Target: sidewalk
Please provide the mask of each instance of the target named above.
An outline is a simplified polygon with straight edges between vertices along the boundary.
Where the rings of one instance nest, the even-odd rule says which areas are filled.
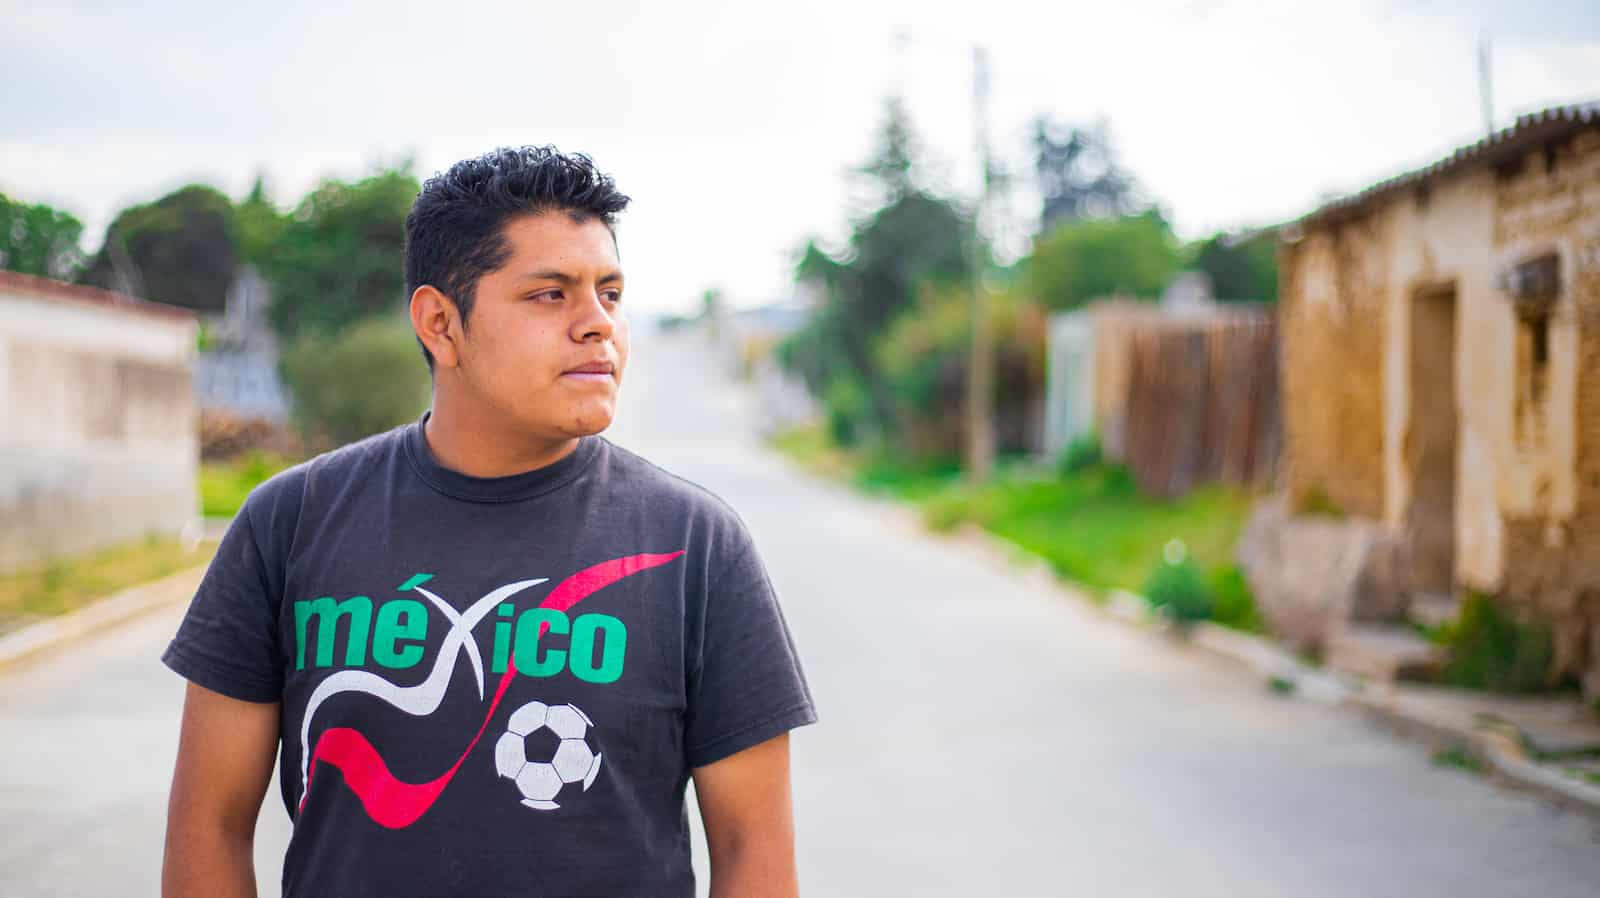
[[[125,590],[69,613],[34,623],[0,637],[0,673],[19,666],[73,641],[122,623],[156,609],[187,600],[193,595],[206,569],[203,564]]]

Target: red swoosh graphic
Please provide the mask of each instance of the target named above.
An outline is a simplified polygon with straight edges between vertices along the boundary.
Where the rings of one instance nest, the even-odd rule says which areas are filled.
[[[319,760],[340,769],[348,786],[355,792],[373,822],[388,828],[405,828],[421,817],[433,804],[479,742],[517,671],[513,652],[480,727],[454,764],[438,778],[424,783],[407,783],[396,779],[376,748],[359,732],[351,728],[329,728],[318,739],[309,764],[307,786],[297,811],[303,811]],[[606,561],[573,574],[558,584],[538,607],[566,611],[594,593],[628,576],[669,562],[685,554],[681,551],[667,554],[641,554]],[[539,635],[544,636],[549,624],[543,624]]]

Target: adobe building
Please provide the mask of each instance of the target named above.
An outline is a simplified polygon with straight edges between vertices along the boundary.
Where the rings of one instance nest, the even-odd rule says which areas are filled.
[[[158,534],[174,535],[198,523],[196,414],[190,375],[197,344],[197,325],[192,312],[95,289],[0,270],[0,397],[8,422],[0,431],[0,572]]]
[[[1600,694],[1600,107],[1599,103],[1546,109],[1430,165],[1331,203],[1285,228],[1280,253],[1280,319],[1284,439],[1280,518],[1256,521],[1242,556],[1271,621],[1306,642],[1335,641],[1349,625],[1416,617],[1421,605],[1479,590],[1554,625],[1556,677],[1583,677],[1588,694]],[[1350,586],[1342,596],[1312,596],[1319,575]],[[1263,527],[1289,528],[1268,539]]]

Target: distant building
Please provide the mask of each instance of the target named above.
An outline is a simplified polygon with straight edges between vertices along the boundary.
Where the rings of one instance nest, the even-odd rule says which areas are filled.
[[[106,291],[8,272],[0,272],[0,402],[6,410],[7,425],[0,429],[0,572],[54,557],[78,554],[154,533],[174,535],[198,521],[196,413],[190,374],[196,343],[196,319],[191,312]]]
[[[253,266],[244,266],[238,272],[228,291],[223,315],[205,317],[207,346],[196,359],[194,383],[196,399],[202,409],[225,411],[244,418],[261,418],[280,424],[287,418],[289,407],[287,392],[278,374],[279,351],[276,336],[265,316],[271,297],[269,285]]]
[[[1163,292],[1159,304],[1163,311],[1173,315],[1203,317],[1209,314],[1216,305],[1211,279],[1206,273],[1198,271],[1181,271]]]
[[[1586,675],[1589,692],[1600,693],[1600,104],[1547,109],[1429,166],[1329,203],[1282,231],[1280,312],[1286,449],[1284,474],[1289,512],[1317,508],[1373,531],[1389,547],[1369,554],[1354,608],[1318,608],[1315,601],[1266,596],[1287,617],[1313,616],[1308,628],[1324,638],[1353,618],[1403,616],[1417,598],[1475,590],[1501,597],[1555,625],[1556,675]]]
[[[819,415],[817,404],[799,377],[785,370],[777,361],[777,347],[786,338],[804,327],[812,312],[811,297],[801,290],[792,301],[723,311],[716,333],[732,375],[750,383],[754,387],[757,429],[764,435],[771,435],[790,427],[814,421]]]

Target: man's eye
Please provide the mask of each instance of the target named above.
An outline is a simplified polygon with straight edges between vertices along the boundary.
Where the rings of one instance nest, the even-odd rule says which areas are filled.
[[[558,290],[550,290],[537,293],[532,298],[543,301],[547,301],[560,300],[562,293]]]
[[[621,291],[619,290],[610,290],[605,292],[601,295],[612,302],[620,302],[622,298]]]

